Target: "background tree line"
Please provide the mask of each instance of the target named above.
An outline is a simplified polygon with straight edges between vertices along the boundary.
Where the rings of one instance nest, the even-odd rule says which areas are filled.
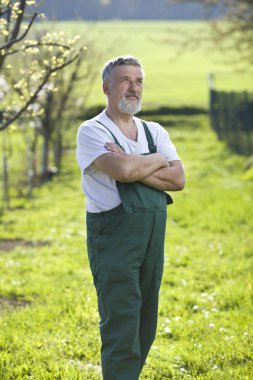
[[[219,49],[226,54],[227,61],[232,65],[240,66],[241,64],[245,65],[245,63],[251,67],[253,66],[253,55],[252,51],[253,41],[253,0],[195,0],[194,3],[204,6],[206,17],[209,21],[209,29],[207,33],[204,29],[200,30],[199,37],[191,38],[193,36],[184,36],[182,40],[181,47],[194,47],[197,43],[201,43],[202,39],[209,40],[212,44],[212,48]],[[187,0],[168,0],[169,4],[183,5],[189,3]],[[212,18],[214,8],[217,13],[217,18]]]
[[[171,19],[197,19],[205,17],[205,11],[201,3],[197,3],[193,1],[187,1],[186,4],[169,4],[167,0],[128,0],[127,2],[123,0],[74,0],[65,3],[63,8],[61,0],[45,0],[42,4],[42,10],[52,19],[61,20],[74,19],[95,20],[118,19],[126,20],[127,19],[143,20],[150,19],[164,20]],[[213,8],[214,16],[216,6]]]

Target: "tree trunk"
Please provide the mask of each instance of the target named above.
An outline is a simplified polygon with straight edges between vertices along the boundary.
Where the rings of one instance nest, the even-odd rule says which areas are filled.
[[[62,152],[62,144],[63,146],[62,139],[62,133],[60,124],[58,125],[57,126],[56,137],[54,145],[54,163],[59,172],[61,168]]]
[[[52,100],[53,100],[53,96],[52,92],[48,92],[47,95],[44,120],[42,121],[43,127],[43,137],[42,166],[42,170],[41,174],[42,180],[43,181],[47,180],[48,169],[49,163],[49,153],[50,141],[52,130],[52,120],[51,116],[53,103]]]
[[[50,138],[48,134],[44,132],[43,137],[42,155],[42,168],[41,173],[42,181],[44,182],[47,178],[48,171],[49,157],[49,144]]]
[[[2,142],[3,154],[3,183],[2,202],[2,209],[6,208],[8,209],[10,208],[10,204],[9,177],[9,168],[8,155],[6,143],[6,133],[5,130],[2,134],[3,138]]]
[[[28,143],[27,151],[28,163],[28,188],[27,197],[30,198],[32,197],[32,192],[35,185],[35,181],[37,176],[37,167],[36,152],[38,135],[36,131],[35,132],[34,138],[31,145]]]

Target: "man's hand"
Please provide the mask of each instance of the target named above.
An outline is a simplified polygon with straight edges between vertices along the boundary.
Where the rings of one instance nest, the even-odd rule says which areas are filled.
[[[108,153],[105,153],[100,156],[93,162],[93,166],[98,170],[100,170],[116,180],[122,182],[132,182],[139,181],[144,178],[149,176],[155,171],[162,168],[169,166],[167,159],[160,154],[156,153],[148,155],[138,155],[126,154],[119,146],[111,142],[106,144],[106,148],[108,149]]]
[[[123,155],[127,154],[120,146],[112,142],[108,142],[105,144],[105,148],[110,152],[116,154],[123,154]]]
[[[176,160],[174,161],[168,161],[166,166],[158,169],[146,177],[144,178],[140,178],[139,181],[145,184],[158,190],[164,191],[168,190],[173,191],[178,191],[183,189],[185,184],[185,179],[184,170],[181,161]],[[127,155],[123,149],[119,145],[109,142],[104,145],[108,151],[115,155]]]
[[[158,190],[165,191],[179,191],[183,189],[185,185],[185,175],[183,166],[180,160],[169,161],[169,166],[159,169],[155,171],[150,175],[144,178],[139,181],[149,186]]]

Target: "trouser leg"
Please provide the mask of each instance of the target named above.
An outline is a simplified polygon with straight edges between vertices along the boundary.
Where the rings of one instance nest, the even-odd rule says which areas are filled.
[[[127,273],[121,269],[117,271],[117,278],[115,278],[115,273],[108,273],[107,279],[102,282],[98,300],[101,319],[100,324],[100,331],[102,343],[101,351],[102,371],[104,380],[138,380],[140,372],[140,357],[139,334],[140,311],[141,303],[141,298],[137,273]]]
[[[143,226],[141,219],[131,214],[123,214],[116,217],[107,217],[98,219],[97,221],[87,222],[87,236],[88,250],[91,268],[93,275],[98,297],[98,302],[100,317],[100,329],[102,344],[101,353],[103,380],[139,380],[141,356],[140,352],[139,333],[141,298],[139,279],[139,271],[144,254],[142,248],[148,244],[143,239]]]
[[[106,217],[104,221],[100,219],[87,224],[88,230],[88,250],[90,262],[98,297],[99,312],[101,317],[100,328],[102,344],[101,352],[103,380],[138,380],[140,372],[155,336],[157,317],[158,294],[162,272],[164,227],[153,225],[164,221],[163,213],[157,213],[160,217],[150,212],[122,215],[118,215],[116,219]]]
[[[140,272],[140,285],[142,301],[142,305],[140,313],[140,340],[141,362],[141,369],[143,366],[156,335],[158,312],[158,305],[159,291],[162,279],[164,256],[164,244],[166,220],[166,213],[159,212],[154,214],[155,220],[154,227]]]

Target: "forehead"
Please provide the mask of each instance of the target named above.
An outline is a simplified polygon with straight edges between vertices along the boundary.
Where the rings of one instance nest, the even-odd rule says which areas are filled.
[[[118,65],[120,66],[116,66],[113,73],[116,78],[125,77],[123,76],[138,78],[143,78],[143,73],[142,69],[138,66],[132,65]]]

